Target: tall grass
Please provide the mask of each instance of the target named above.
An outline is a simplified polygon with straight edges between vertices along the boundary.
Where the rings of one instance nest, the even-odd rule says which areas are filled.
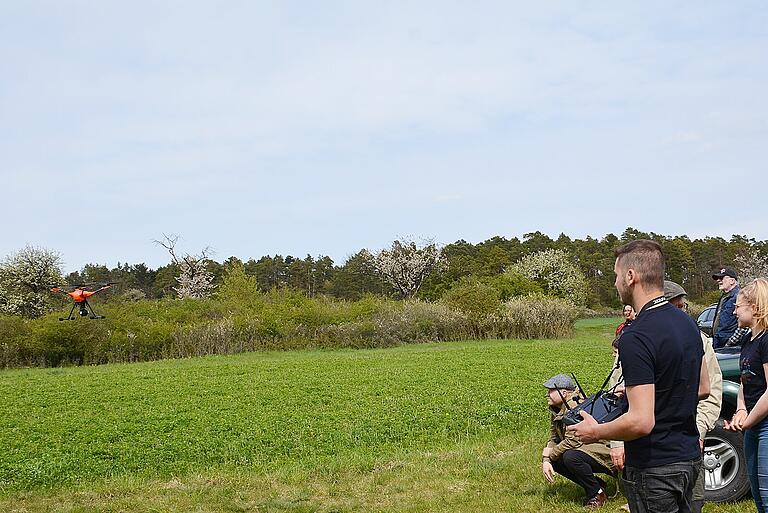
[[[548,338],[563,338],[572,335],[575,321],[579,313],[579,309],[570,302],[563,299],[546,297],[539,294],[522,298],[513,298],[506,302],[498,313],[488,317],[484,329],[489,335],[498,338],[516,338],[525,339]]]

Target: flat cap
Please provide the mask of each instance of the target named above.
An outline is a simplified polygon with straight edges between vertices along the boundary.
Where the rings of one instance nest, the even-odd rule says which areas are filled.
[[[687,296],[687,293],[683,287],[676,283],[665,279],[664,284],[664,295],[667,300],[670,300],[683,295]]]
[[[572,390],[576,390],[576,385],[572,378],[564,374],[559,374],[554,376],[549,379],[543,384],[545,388],[551,389]]]

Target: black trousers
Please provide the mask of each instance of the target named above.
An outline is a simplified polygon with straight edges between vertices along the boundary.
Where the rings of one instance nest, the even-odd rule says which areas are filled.
[[[606,467],[587,454],[575,449],[568,449],[560,457],[552,462],[553,469],[559,474],[563,476],[584,488],[587,498],[591,498],[598,494],[599,490],[605,487],[605,482],[594,474],[601,473],[611,475],[611,471]]]
[[[693,489],[698,477],[701,460],[669,464],[657,467],[645,468],[625,467],[623,480],[624,490],[632,513],[690,513],[697,510],[698,505],[692,506]]]

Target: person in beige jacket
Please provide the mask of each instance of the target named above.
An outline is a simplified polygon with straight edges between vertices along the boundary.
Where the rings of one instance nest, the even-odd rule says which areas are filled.
[[[700,446],[703,450],[706,433],[714,428],[715,424],[719,417],[722,404],[722,373],[713,349],[712,340],[702,333],[702,339],[704,350],[704,360],[707,366],[710,382],[710,393],[708,397],[697,402],[696,422],[700,437]],[[688,306],[686,301],[687,293],[679,284],[669,281],[664,282],[664,293],[669,302],[679,308],[686,310]],[[702,465],[694,488],[692,509],[693,513],[701,512],[704,501],[704,466]]]
[[[608,440],[584,445],[571,433],[566,431],[563,419],[569,408],[577,406],[577,399],[576,385],[570,377],[564,374],[559,374],[546,381],[544,385],[547,390],[547,399],[551,416],[551,425],[550,438],[542,453],[542,471],[545,478],[550,484],[554,482],[554,473],[556,472],[584,488],[586,496],[584,503],[588,510],[601,507],[606,502],[605,481],[594,474],[600,473],[613,475],[614,470],[610,457]]]
[[[713,348],[712,339],[701,332],[702,341],[704,352],[704,359],[706,363],[710,382],[710,392],[708,396],[697,403],[696,422],[700,437],[700,446],[703,450],[706,433],[713,429],[719,417],[722,404],[722,374]],[[664,284],[664,296],[673,305],[681,309],[687,310],[687,292],[679,284],[665,279]],[[693,493],[692,513],[701,513],[704,501],[704,468],[702,464]],[[610,454],[613,465],[620,470],[624,465],[623,441],[610,441]],[[615,385],[621,375],[621,369],[619,365],[614,371],[609,382],[609,387]],[[616,366],[617,354],[614,350],[614,362]]]

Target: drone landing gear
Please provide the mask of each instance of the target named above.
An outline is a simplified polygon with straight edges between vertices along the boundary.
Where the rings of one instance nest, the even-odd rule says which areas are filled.
[[[76,320],[72,315],[75,309],[79,306],[79,315],[82,317],[88,316],[90,311],[90,319],[104,319],[105,317],[96,314],[90,305],[84,298],[82,301],[74,303],[69,313],[69,315],[65,318],[60,317],[58,321],[72,320]]]

